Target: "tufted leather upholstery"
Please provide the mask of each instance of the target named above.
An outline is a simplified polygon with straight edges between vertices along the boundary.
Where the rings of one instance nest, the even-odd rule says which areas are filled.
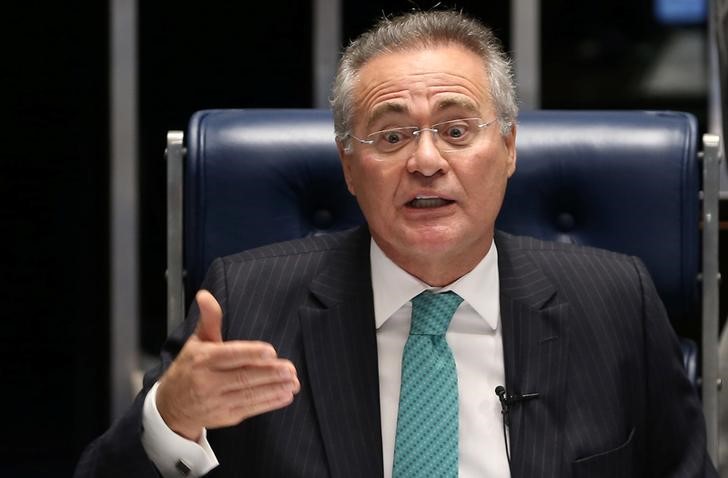
[[[674,323],[695,315],[698,298],[700,183],[696,119],[689,114],[676,112],[596,111],[540,111],[523,113],[518,119],[517,170],[509,184],[497,227],[508,232],[604,248],[639,256],[645,263]],[[187,149],[184,179],[184,235],[185,295],[190,301],[211,261],[216,257],[273,242],[352,227],[364,221],[357,204],[345,187],[333,138],[332,115],[327,110],[205,110],[192,116],[185,138]],[[697,380],[697,347],[691,340],[681,340],[686,369],[694,385]]]
[[[644,261],[651,274],[672,319],[680,320],[694,314],[699,290],[697,279],[701,246],[699,234],[700,190],[700,168],[696,150],[698,139],[696,120],[688,114],[671,112],[615,112],[542,111],[522,115],[517,138],[517,170],[510,185],[497,226],[507,231],[552,240],[584,244],[636,255]]]
[[[355,200],[346,189],[334,141],[333,125],[330,113],[325,110],[210,110],[197,112],[191,119],[185,137],[187,148],[184,191],[184,262],[186,271],[185,296],[191,298],[201,282],[208,267],[214,258],[265,244],[304,236],[324,231],[350,228],[364,221]]]
[[[698,292],[697,281],[699,255],[699,167],[696,150],[697,131],[695,118],[685,113],[665,112],[539,111],[524,113],[519,117],[517,171],[510,183],[497,227],[509,232],[606,248],[639,256],[646,263],[673,320],[680,320],[694,312]],[[184,261],[187,272],[186,297],[191,298],[210,262],[216,257],[271,242],[350,227],[364,221],[354,199],[345,188],[334,143],[331,114],[324,110],[207,110],[193,115],[186,135],[187,159],[185,176]]]

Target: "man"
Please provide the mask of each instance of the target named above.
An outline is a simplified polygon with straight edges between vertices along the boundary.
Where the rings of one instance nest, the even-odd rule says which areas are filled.
[[[322,476],[669,477],[716,476],[705,451],[704,423],[696,396],[683,374],[677,343],[647,272],[637,259],[597,250],[559,245],[494,232],[494,225],[509,177],[515,172],[516,108],[509,64],[489,29],[457,12],[419,12],[385,20],[348,47],[338,70],[333,99],[337,143],[348,188],[359,202],[369,227],[259,249],[214,261],[184,329],[175,333],[164,348],[162,367],[146,376],[144,388],[130,412],[86,450],[76,476],[215,476]]]

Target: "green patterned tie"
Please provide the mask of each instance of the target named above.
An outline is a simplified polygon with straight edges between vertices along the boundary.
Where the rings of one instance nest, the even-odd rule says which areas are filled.
[[[412,299],[413,308],[410,334],[404,349],[402,363],[402,377],[394,456],[393,478],[424,477],[458,477],[458,392],[456,368],[453,356],[445,337],[451,318],[463,299],[453,292],[437,294],[426,291]]]

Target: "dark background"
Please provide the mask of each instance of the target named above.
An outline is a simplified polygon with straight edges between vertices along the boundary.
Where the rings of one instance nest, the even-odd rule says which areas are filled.
[[[0,179],[0,226],[6,246],[0,256],[2,320],[0,370],[5,417],[0,440],[0,476],[69,476],[83,447],[109,426],[109,107],[109,26],[107,1],[35,1],[3,8],[5,134]],[[141,318],[142,348],[155,355],[165,334],[165,165],[163,159],[166,130],[184,129],[189,116],[198,109],[221,107],[312,107],[311,4],[298,0],[270,2],[185,2],[163,0],[139,3],[139,47]],[[672,34],[705,31],[705,25],[662,25],[655,21],[650,0],[544,0],[542,4],[543,106],[550,108],[668,108],[694,112],[705,127],[706,92],[646,97],[638,85]],[[343,41],[354,38],[382,14],[412,9],[412,1],[343,1]],[[451,2],[492,26],[510,50],[510,13],[507,1],[487,2],[479,1]]]

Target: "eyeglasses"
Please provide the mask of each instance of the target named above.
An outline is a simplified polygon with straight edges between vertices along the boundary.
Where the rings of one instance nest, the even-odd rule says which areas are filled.
[[[484,123],[481,118],[464,118],[433,124],[430,128],[408,127],[392,128],[371,133],[364,138],[359,138],[351,134],[347,135],[360,143],[372,146],[383,157],[399,155],[405,152],[411,152],[422,132],[431,131],[436,137],[435,143],[441,153],[452,153],[464,150],[473,146],[481,131],[495,122],[495,119]]]

